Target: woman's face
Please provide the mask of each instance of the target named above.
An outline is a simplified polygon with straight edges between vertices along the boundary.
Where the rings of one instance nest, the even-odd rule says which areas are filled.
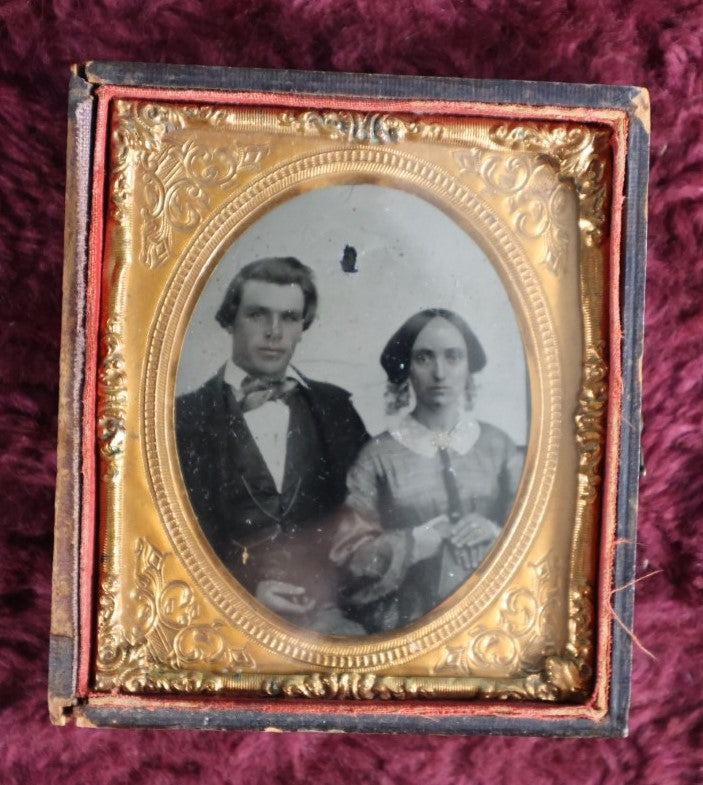
[[[453,324],[441,317],[436,317],[429,322],[418,335],[412,348],[410,370],[409,376],[418,404],[434,410],[457,405],[464,400],[469,373],[466,344],[461,333]]]

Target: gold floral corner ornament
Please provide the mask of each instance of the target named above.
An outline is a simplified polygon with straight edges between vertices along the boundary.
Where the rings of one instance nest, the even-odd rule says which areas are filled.
[[[107,574],[102,581],[98,617],[98,645],[95,688],[100,691],[122,691],[127,692],[154,691],[177,692],[218,691],[223,689],[225,676],[256,668],[254,661],[244,648],[234,648],[228,644],[224,625],[218,622],[208,624],[200,621],[201,611],[188,584],[181,580],[166,580],[164,567],[168,556],[155,549],[144,537],[136,543],[137,565],[134,586],[129,593],[129,601],[133,606],[132,613],[124,614],[121,607],[119,578],[113,574]]]
[[[597,249],[603,238],[607,192],[605,160],[610,138],[610,132],[598,128],[537,124],[510,124],[502,123],[489,128],[486,143],[460,147],[452,152],[460,173],[478,175],[485,191],[504,200],[514,228],[518,235],[531,240],[542,238],[545,250],[541,263],[555,275],[561,274],[569,262],[569,238],[564,229],[564,219],[572,209],[572,190],[577,200],[578,224],[586,245]]]
[[[597,247],[603,239],[603,229],[605,221],[606,186],[604,177],[606,168],[604,160],[610,143],[611,132],[594,127],[532,124],[515,125],[501,124],[493,128],[490,133],[491,140],[500,147],[537,154],[554,166],[560,178],[574,184],[580,205],[579,226],[588,245]]]
[[[168,261],[176,237],[184,237],[201,223],[237,185],[241,173],[258,169],[270,151],[266,145],[251,143],[218,135],[211,144],[197,143],[178,132],[199,126],[215,131],[225,129],[234,130],[235,115],[230,111],[208,107],[182,107],[119,101],[117,107],[118,115],[115,137],[117,172],[133,168],[132,184],[120,183],[117,192],[121,208],[125,211],[131,197],[139,193],[133,204],[143,224],[139,254],[139,261],[152,270]]]
[[[258,168],[269,150],[261,145],[247,145],[236,142],[212,148],[189,141],[182,143],[169,142],[162,144],[158,152],[142,154],[144,201],[141,211],[144,224],[140,261],[152,270],[168,260],[175,233],[186,234],[194,229],[213,208],[212,188],[221,198],[233,190],[241,172]]]
[[[562,648],[549,638],[549,631],[554,628],[545,615],[561,615],[561,587],[553,585],[552,580],[558,569],[551,554],[531,565],[533,577],[531,588],[520,588],[507,592],[502,601],[499,623],[495,628],[471,630],[469,646],[447,647],[433,672],[439,676],[454,677],[453,682],[474,693],[474,697],[500,700],[517,699],[532,699],[550,701],[574,701],[584,699],[590,691],[592,673],[589,664],[591,649],[592,615],[589,611],[591,590],[586,583],[570,594],[570,608],[574,609],[569,617],[567,642]],[[495,667],[508,668],[515,674],[508,678],[487,678],[474,674]]]
[[[486,192],[505,201],[512,224],[519,236],[532,240],[543,238],[545,250],[541,263],[555,275],[561,274],[569,263],[569,235],[564,229],[564,218],[569,212],[571,205],[569,187],[558,179],[550,162],[537,160],[527,152],[518,152],[507,155],[502,151],[488,150],[478,147],[454,150],[453,155],[461,174],[473,174],[479,177]]]
[[[546,657],[557,654],[558,644],[552,637],[564,610],[564,584],[559,579],[561,572],[556,555],[549,553],[529,565],[531,577],[530,584],[507,590],[502,596],[497,624],[491,627],[477,626],[471,629],[468,634],[470,642],[467,646],[450,646],[446,648],[434,670],[434,674],[446,676],[472,676],[478,673],[494,672],[523,674],[540,668]]]

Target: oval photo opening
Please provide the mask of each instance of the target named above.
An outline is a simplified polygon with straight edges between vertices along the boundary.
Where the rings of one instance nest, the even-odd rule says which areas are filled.
[[[214,552],[237,581],[272,613],[301,628],[329,635],[358,636],[395,630],[424,617],[451,595],[484,563],[505,526],[522,473],[530,419],[527,367],[519,327],[504,286],[484,252],[464,230],[436,206],[406,191],[369,184],[325,187],[295,197],[269,211],[227,248],[196,304],[183,343],[176,384],[175,429],[182,475],[195,516]]]

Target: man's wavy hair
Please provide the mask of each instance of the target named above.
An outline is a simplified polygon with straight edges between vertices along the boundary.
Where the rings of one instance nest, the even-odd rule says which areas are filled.
[[[230,284],[215,317],[219,324],[225,329],[229,330],[235,320],[241,300],[244,284],[251,280],[282,285],[299,285],[304,295],[303,324],[304,331],[312,324],[316,314],[318,298],[312,270],[294,257],[271,257],[254,261],[246,265],[239,271]]]

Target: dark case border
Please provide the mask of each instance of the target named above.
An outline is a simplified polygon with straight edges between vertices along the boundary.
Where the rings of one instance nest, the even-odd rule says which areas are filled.
[[[635,540],[640,462],[641,408],[641,366],[643,345],[649,131],[642,116],[642,107],[648,107],[647,91],[638,87],[313,72],[108,62],[90,62],[74,70],[69,89],[64,289],[60,402],[63,421],[58,449],[54,573],[49,682],[49,706],[53,721],[62,725],[77,712],[89,725],[256,730],[303,730],[383,733],[488,734],[576,736],[626,736],[630,693],[632,641],[625,629],[632,629],[635,567]],[[79,646],[79,574],[81,474],[80,449],[82,426],[81,393],[85,369],[84,342],[87,267],[95,88],[103,84],[195,90],[248,91],[483,102],[497,104],[621,109],[629,120],[623,214],[623,247],[621,264],[622,390],[615,556],[612,606],[621,624],[613,619],[608,712],[602,720],[556,718],[536,719],[468,713],[462,716],[435,714],[402,713],[376,714],[358,709],[352,713],[296,711],[294,702],[280,701],[280,710],[257,711],[243,705],[218,709],[215,702],[200,709],[167,706],[167,699],[143,708],[102,706],[76,696]]]

